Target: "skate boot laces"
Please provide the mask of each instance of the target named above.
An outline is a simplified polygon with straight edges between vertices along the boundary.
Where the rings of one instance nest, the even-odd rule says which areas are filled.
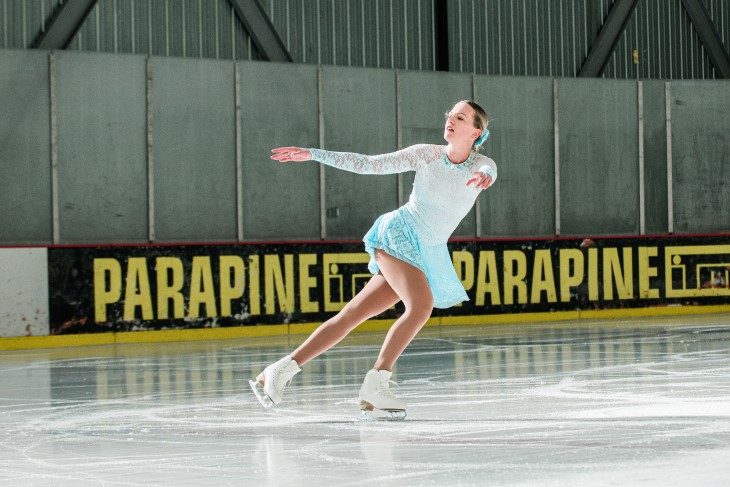
[[[287,363],[274,367],[271,372],[272,386],[280,393],[291,384],[293,378],[300,370],[295,361],[290,361]]]
[[[396,382],[392,380],[388,379],[379,383],[378,391],[381,395],[385,396],[390,399],[398,399],[390,388],[391,384],[396,387],[398,386]]]
[[[300,370],[298,364],[289,355],[279,361],[269,366],[256,378],[256,382],[248,381],[257,398],[263,406],[268,408],[281,402],[281,397],[285,388],[289,386],[293,378]]]
[[[294,373],[287,367],[283,367],[275,370],[273,378],[274,386],[278,389],[282,390],[290,385],[293,379]]]

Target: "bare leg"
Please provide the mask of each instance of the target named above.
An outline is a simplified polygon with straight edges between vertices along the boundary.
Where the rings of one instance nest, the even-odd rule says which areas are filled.
[[[329,319],[316,329],[310,337],[290,355],[301,366],[340,342],[349,332],[368,319],[381,313],[395,305],[400,299],[382,275],[378,274],[373,276],[363,289],[335,316]]]
[[[405,304],[405,312],[391,327],[384,342],[374,368],[378,370],[392,370],[397,359],[430,317],[433,307],[433,297],[425,275],[421,270],[379,250],[376,253],[376,260],[383,275],[392,289]]]

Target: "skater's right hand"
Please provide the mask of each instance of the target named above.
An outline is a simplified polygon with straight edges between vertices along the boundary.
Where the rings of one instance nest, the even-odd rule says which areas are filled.
[[[309,150],[303,149],[296,147],[282,147],[273,149],[272,150],[271,159],[281,162],[299,161],[307,161],[311,160],[311,154]]]

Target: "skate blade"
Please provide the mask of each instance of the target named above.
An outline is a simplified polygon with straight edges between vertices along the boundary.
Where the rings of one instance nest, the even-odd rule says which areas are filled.
[[[404,420],[407,415],[405,410],[397,409],[399,410],[389,409],[380,409],[376,408],[371,404],[361,400],[360,406],[361,410],[360,419],[366,421],[397,421]]]
[[[249,380],[250,386],[256,397],[261,404],[265,408],[271,408],[274,404],[269,397],[265,394],[263,390],[263,385],[259,381]]]
[[[374,409],[371,411],[361,410],[360,419],[364,421],[399,421],[404,420],[407,416],[406,411],[402,410],[386,410]]]

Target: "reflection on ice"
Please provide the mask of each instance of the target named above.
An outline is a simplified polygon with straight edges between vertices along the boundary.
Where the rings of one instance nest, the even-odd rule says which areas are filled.
[[[393,423],[358,421],[357,389],[376,356],[383,333],[358,334],[302,369],[279,407],[264,410],[252,395],[246,381],[291,349],[297,338],[200,343],[97,347],[49,351],[6,352],[0,355],[0,418],[0,481],[13,485],[361,485],[367,481],[384,485],[423,484],[446,485],[619,485],[724,485],[730,472],[730,332],[726,314],[706,317],[605,322],[425,329],[400,360],[393,377],[399,384],[398,392],[409,404],[407,420]]]

